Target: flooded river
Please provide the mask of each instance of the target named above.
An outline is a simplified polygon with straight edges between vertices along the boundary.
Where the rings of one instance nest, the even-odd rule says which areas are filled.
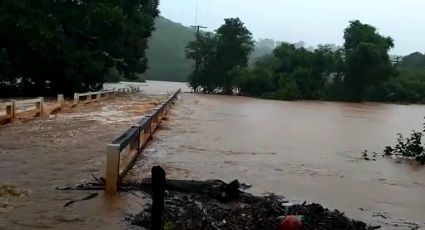
[[[412,129],[421,130],[425,110],[425,106],[369,103],[357,104],[351,103],[315,102],[287,102],[238,97],[207,95],[183,94],[174,111],[170,126],[167,131],[160,132],[157,141],[148,152],[145,160],[139,163],[139,167],[148,170],[145,166],[157,163],[167,166],[174,177],[179,178],[239,180],[253,185],[252,192],[259,193],[271,192],[284,195],[289,199],[298,201],[319,202],[330,208],[340,209],[353,218],[357,218],[373,224],[383,225],[383,229],[415,229],[425,226],[425,168],[409,162],[402,163],[377,157],[377,161],[365,161],[360,157],[363,150],[381,152],[386,145],[394,144],[397,132],[408,135]]]
[[[181,95],[168,120],[158,132],[130,174],[128,179],[138,179],[149,176],[148,172],[153,164],[159,164],[165,167],[170,178],[187,179],[222,179],[228,181],[236,179],[253,185],[251,192],[258,194],[269,192],[285,195],[289,200],[321,203],[330,208],[340,209],[349,216],[369,223],[382,225],[384,229],[417,229],[425,227],[425,168],[409,162],[398,162],[379,158],[375,161],[366,161],[361,158],[361,152],[365,150],[381,152],[385,145],[394,144],[396,133],[400,132],[408,135],[412,129],[421,129],[425,110],[425,106],[367,103],[363,104],[320,102],[287,102],[255,99],[251,98],[192,94],[187,93]],[[143,106],[139,109],[128,111],[140,101],[145,100],[146,96],[128,97],[123,104],[119,99],[101,101],[99,105],[21,124],[15,124],[0,128],[0,182],[15,185],[18,192],[23,193],[9,210],[0,209],[0,229],[117,229],[128,228],[123,222],[126,214],[139,212],[145,204],[142,194],[123,194],[113,200],[105,198],[102,193],[93,200],[77,203],[67,208],[62,207],[69,200],[82,198],[91,192],[68,192],[56,191],[54,187],[92,180],[91,175],[103,176],[105,165],[105,145],[122,132],[147,110]],[[183,83],[149,82],[141,86],[144,94],[156,95],[182,88],[187,91]],[[122,106],[127,106],[123,113]]]

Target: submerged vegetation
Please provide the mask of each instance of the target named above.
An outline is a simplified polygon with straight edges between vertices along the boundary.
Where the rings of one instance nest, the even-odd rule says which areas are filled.
[[[402,157],[412,159],[414,159],[422,164],[425,164],[425,147],[422,142],[422,138],[425,133],[425,123],[422,131],[420,132],[413,130],[409,137],[403,137],[402,133],[397,134],[397,142],[394,147],[386,146],[384,152],[384,156],[391,157]]]

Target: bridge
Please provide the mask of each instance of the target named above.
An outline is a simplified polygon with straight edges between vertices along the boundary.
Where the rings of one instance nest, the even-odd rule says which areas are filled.
[[[63,100],[63,106],[58,112],[50,113],[51,107],[61,105],[62,100],[54,100],[38,98],[24,101],[6,102],[2,105],[16,104],[15,119],[0,127],[0,220],[0,229],[6,229],[12,226],[19,228],[35,228],[52,227],[56,228],[74,226],[73,221],[85,222],[83,228],[92,229],[96,227],[96,218],[107,226],[108,216],[117,215],[113,220],[119,219],[122,213],[117,213],[119,209],[128,205],[128,199],[121,197],[118,205],[113,199],[94,199],[90,205],[82,207],[77,206],[58,211],[67,201],[80,198],[85,192],[68,192],[56,191],[57,187],[77,184],[92,179],[91,175],[98,177],[105,177],[109,194],[117,194],[121,180],[130,172],[131,168],[158,128],[167,123],[166,115],[168,116],[180,90],[171,94],[156,94],[148,95],[142,92],[118,89],[114,92],[102,92],[101,96],[95,92],[78,94],[78,100]],[[99,208],[103,205],[112,205],[116,208]],[[103,215],[98,215],[99,212],[108,212]],[[2,198],[5,192],[7,201]],[[5,105],[3,114],[7,114]],[[78,219],[80,215],[84,220]]]

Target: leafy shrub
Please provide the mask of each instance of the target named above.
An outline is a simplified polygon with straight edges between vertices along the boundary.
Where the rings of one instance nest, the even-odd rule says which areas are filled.
[[[425,132],[425,123],[423,123],[424,129],[420,132],[418,132],[413,130],[410,136],[405,138],[401,133],[397,134],[397,142],[394,147],[386,146],[384,152],[384,156],[398,156],[415,159],[415,160],[420,162],[421,164],[425,164],[425,148],[422,142],[422,138]]]

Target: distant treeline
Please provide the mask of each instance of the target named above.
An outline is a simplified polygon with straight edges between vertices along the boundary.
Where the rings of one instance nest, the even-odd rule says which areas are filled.
[[[125,0],[81,1],[8,0],[1,0],[0,8],[0,96],[6,97],[15,96],[28,96],[51,95],[59,93],[70,94],[74,92],[80,92],[99,89],[105,81],[118,81],[122,76],[128,79],[137,80],[147,67],[147,62],[145,51],[148,45],[148,40],[154,28],[154,20],[158,14],[158,0],[129,1]]]
[[[379,34],[374,26],[355,21],[351,21],[349,25],[344,31],[344,46],[339,48],[333,45],[320,45],[315,48],[306,48],[298,44],[280,43],[276,45],[270,54],[266,54],[258,58],[249,66],[248,58],[254,49],[254,43],[251,33],[238,18],[225,19],[225,24],[213,33],[200,33],[195,41],[190,42],[187,48],[187,57],[198,63],[189,78],[191,87],[196,91],[207,93],[221,93],[232,94],[236,92],[241,95],[284,100],[325,100],[411,102],[416,103],[425,101],[425,55],[418,53],[414,53],[405,57],[399,62],[390,58],[388,51],[394,46],[393,39]]]

